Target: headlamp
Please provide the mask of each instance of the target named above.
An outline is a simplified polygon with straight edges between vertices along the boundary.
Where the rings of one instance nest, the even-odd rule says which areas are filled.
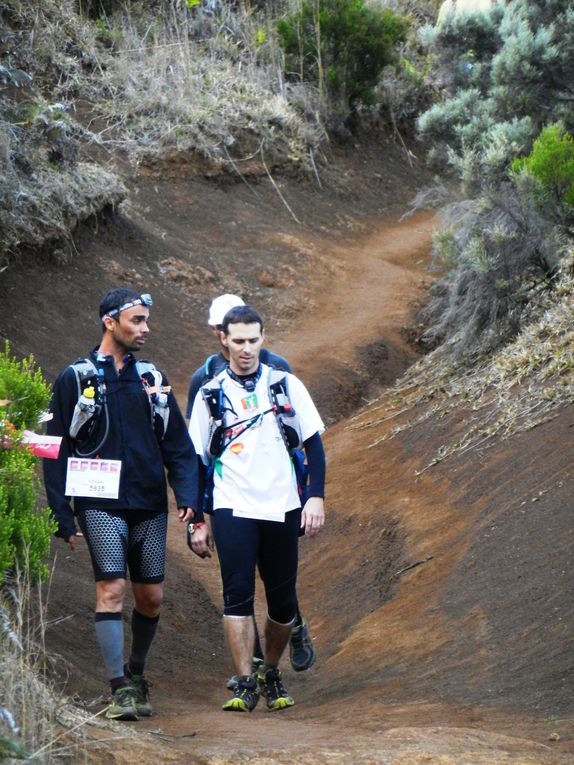
[[[112,317],[117,314],[118,315],[123,311],[138,305],[143,305],[150,308],[153,304],[152,296],[148,293],[144,293],[137,298],[133,298],[133,299],[121,305],[117,308],[107,311],[106,315]]]

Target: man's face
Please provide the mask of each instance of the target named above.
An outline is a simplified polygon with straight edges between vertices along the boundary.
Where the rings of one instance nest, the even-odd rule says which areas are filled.
[[[237,374],[246,375],[258,370],[260,352],[264,339],[264,334],[258,322],[249,324],[235,323],[228,325],[228,334],[221,334],[222,344],[228,349],[231,369]]]
[[[113,341],[125,351],[137,352],[142,348],[145,343],[149,330],[148,324],[149,314],[149,309],[143,305],[138,305],[121,312],[118,317],[107,317],[105,321],[105,326],[111,333]]]

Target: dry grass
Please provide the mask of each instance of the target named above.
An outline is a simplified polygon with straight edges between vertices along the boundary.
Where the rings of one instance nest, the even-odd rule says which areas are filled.
[[[70,760],[70,740],[64,746],[52,745],[56,737],[56,718],[58,706],[62,703],[51,690],[46,678],[45,655],[43,641],[46,626],[45,609],[41,586],[32,584],[23,573],[19,573],[3,585],[0,595],[0,760],[3,755],[18,759],[34,758],[38,762],[54,762],[64,755]],[[74,759],[78,752],[74,743]]]
[[[488,446],[499,440],[529,429],[556,416],[562,407],[574,402],[574,326],[571,321],[574,310],[573,252],[563,267],[555,289],[540,298],[531,308],[531,318],[515,340],[485,359],[475,367],[469,368],[448,354],[448,348],[442,347],[431,353],[410,369],[393,389],[355,418],[350,428],[377,431],[371,443],[372,447],[406,430],[433,420],[464,414],[462,426],[454,437],[439,448],[421,472],[453,455]]]
[[[160,154],[167,150],[195,151],[220,165],[263,152],[274,160],[301,165],[309,163],[309,151],[316,149],[325,136],[323,130],[313,115],[313,93],[287,87],[282,79],[278,48],[274,42],[274,33],[270,22],[240,5],[235,8],[221,6],[221,15],[206,16],[199,9],[193,19],[184,8],[161,18],[146,28],[125,15],[114,17],[110,33],[113,39],[113,50],[98,81],[105,86],[99,106],[109,126],[99,135],[101,141],[124,147],[133,156]],[[302,112],[300,105],[305,105],[306,117]]]
[[[242,173],[241,161],[256,157],[262,170],[290,164],[311,173],[314,169],[314,153],[326,136],[318,116],[317,94],[310,87],[289,85],[283,82],[280,50],[275,40],[273,21],[241,4],[233,7],[223,3],[213,14],[198,6],[190,12],[185,3],[165,4],[152,12],[143,5],[119,3],[113,17],[95,22],[78,15],[78,4],[70,0],[40,0],[36,4],[7,0],[2,9],[5,29],[0,37],[0,53],[5,71],[15,72],[13,80],[0,78],[0,226],[4,232],[0,246],[0,270],[23,248],[55,250],[60,259],[74,254],[71,233],[78,222],[123,199],[126,190],[111,168],[78,160],[94,156],[94,144],[110,149],[110,157],[119,148],[134,160],[176,151],[196,152],[212,162]],[[74,119],[73,106],[81,99],[83,121],[88,113],[100,118],[82,126]]]
[[[4,173],[0,173],[0,226],[4,234],[0,246],[0,265],[5,264],[22,247],[43,247],[47,244],[60,247],[59,252],[64,253],[62,246],[72,247],[71,234],[77,223],[100,211],[106,206],[118,204],[125,197],[125,189],[117,176],[98,165],[87,163],[78,163],[71,167],[55,169],[46,164],[29,165],[34,168],[31,172],[17,167],[10,167]]]
[[[3,235],[0,244],[0,269],[23,248],[58,248],[63,253],[72,249],[71,233],[78,222],[101,210],[104,206],[117,204],[125,195],[125,189],[113,172],[99,165],[78,161],[87,134],[71,116],[71,98],[78,95],[89,71],[96,66],[95,33],[75,14],[75,2],[45,0],[35,3],[25,3],[8,0],[2,7],[4,27],[0,40],[0,55],[11,76],[0,81],[0,225]]]
[[[73,704],[53,689],[47,667],[56,660],[45,653],[44,637],[48,624],[46,616],[49,587],[31,583],[23,572],[18,572],[0,588],[0,762],[12,763],[23,759],[41,764],[70,765],[93,762],[95,753],[108,750],[110,743],[140,735],[120,723],[107,720],[101,716],[106,708],[102,700],[96,713]]]

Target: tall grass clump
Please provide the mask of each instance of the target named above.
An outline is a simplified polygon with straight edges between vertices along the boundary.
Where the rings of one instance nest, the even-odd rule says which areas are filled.
[[[162,7],[152,16],[135,16],[128,7],[115,13],[107,22],[112,49],[101,79],[103,101],[100,107],[108,125],[100,139],[125,148],[135,158],[177,150],[196,152],[219,165],[258,155],[277,161],[305,165],[309,152],[318,147],[325,135],[320,123],[314,116],[313,93],[294,93],[284,82],[273,31],[264,13],[243,4],[213,4],[209,7],[191,3]]]
[[[512,0],[488,14],[450,15],[440,27],[420,30],[432,63],[432,76],[440,100],[419,118],[421,135],[433,144],[430,159],[451,181],[458,180],[461,200],[445,212],[445,228],[434,246],[434,257],[443,274],[432,291],[431,300],[423,315],[426,328],[422,338],[430,348],[440,346],[443,353],[473,363],[513,339],[532,317],[533,304],[545,290],[552,290],[561,260],[568,251],[572,234],[569,209],[570,141],[568,132],[574,128],[574,101],[572,91],[574,60],[569,52],[574,41],[574,8],[558,0],[542,3],[532,0]]]
[[[126,190],[113,172],[82,157],[81,150],[87,139],[87,132],[73,117],[73,101],[87,84],[88,73],[97,67],[95,37],[76,15],[74,2],[58,2],[51,0],[27,3],[8,0],[0,6],[0,164],[0,267],[7,265],[24,250],[31,248],[72,253],[71,234],[78,222],[123,199]]]
[[[41,587],[38,581],[30,580],[25,561],[22,568],[18,565],[0,587],[0,762],[13,759],[32,759],[36,762],[43,763],[53,762],[54,751],[49,742],[55,737],[54,731],[56,720],[57,701],[50,689],[46,674],[43,640],[46,624],[46,616]],[[41,751],[37,758],[31,756]]]
[[[574,307],[574,250],[570,249],[561,262],[552,292],[545,291],[540,294],[527,323],[515,338],[470,367],[453,355],[445,357],[436,350],[427,355],[409,370],[396,386],[379,401],[356,417],[351,427],[371,432],[370,447],[376,447],[379,443],[430,421],[441,421],[445,440],[432,455],[426,455],[420,473],[452,457],[486,449],[500,441],[553,419],[574,403],[574,328],[572,322]]]

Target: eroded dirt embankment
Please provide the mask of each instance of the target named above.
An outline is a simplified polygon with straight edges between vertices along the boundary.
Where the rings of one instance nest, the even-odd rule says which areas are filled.
[[[122,728],[92,734],[110,739],[97,750],[102,762],[250,763],[367,763],[469,765],[568,763],[572,744],[568,657],[574,631],[566,607],[572,575],[565,501],[570,475],[565,457],[543,480],[562,484],[551,505],[536,504],[537,520],[518,503],[515,476],[521,476],[520,501],[529,502],[541,477],[532,466],[551,463],[552,427],[534,449],[525,435],[513,452],[493,450],[415,477],[415,472],[456,423],[431,422],[399,439],[368,448],[389,424],[357,431],[344,418],[325,435],[329,463],[328,528],[316,541],[303,542],[299,593],[320,653],[315,667],[300,676],[286,669],[286,683],[298,702],[284,715],[268,716],[261,707],[250,717],[220,713],[229,663],[221,635],[219,579],[216,564],[191,557],[172,513],[168,578],[161,630],[149,667],[157,716],[136,727],[150,731],[145,737],[121,739]],[[70,263],[24,263],[1,275],[2,331],[12,339],[14,351],[34,353],[49,376],[97,342],[96,307],[102,292],[112,284],[127,282],[155,294],[149,356],[166,370],[183,404],[188,376],[211,348],[204,321],[209,300],[221,291],[238,291],[260,308],[268,320],[269,345],[289,357],[331,423],[367,403],[417,356],[404,338],[412,307],[422,297],[429,277],[425,269],[433,220],[428,214],[397,220],[416,184],[398,151],[387,145],[384,161],[378,147],[337,157],[321,190],[292,179],[280,179],[281,188],[301,222],[296,223],[269,184],[219,183],[198,178],[134,177],[131,200],[118,215],[78,232],[76,257]],[[93,584],[86,550],[71,556],[57,544],[58,555],[50,598],[51,627],[47,643],[63,657],[55,667],[69,689],[88,702],[106,690],[92,629]],[[545,534],[551,516],[552,535]]]

